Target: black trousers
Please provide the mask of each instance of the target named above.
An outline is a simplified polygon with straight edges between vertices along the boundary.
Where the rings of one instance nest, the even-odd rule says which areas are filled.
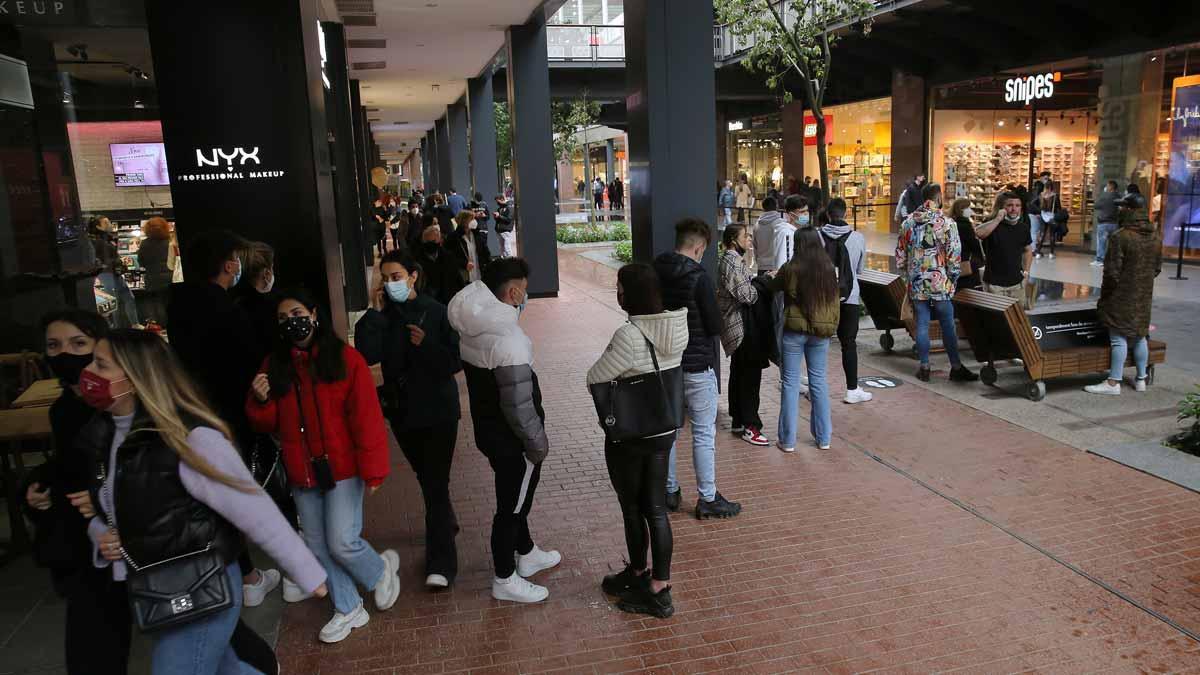
[[[603,208],[603,193],[593,193],[595,206],[598,210]]]
[[[728,398],[733,427],[750,426],[761,431],[762,423],[759,412],[762,369],[755,363],[746,358],[742,347],[738,348],[731,357]]]
[[[858,356],[856,339],[859,331],[860,311],[859,305],[842,303],[840,307],[840,314],[837,334],[841,347],[842,363],[846,381],[846,387],[848,391],[858,388]]]
[[[647,568],[647,538],[653,561],[652,578],[659,581],[669,581],[673,548],[673,538],[665,502],[666,495],[662,487],[666,483],[669,456],[676,434],[672,433],[664,436],[614,444],[605,442],[605,458],[610,478],[621,506],[629,565],[638,572]]]
[[[523,454],[487,457],[495,474],[495,487],[497,502],[497,510],[492,522],[491,544],[495,574],[497,578],[509,578],[516,570],[515,554],[527,554],[535,547],[528,528],[528,518],[536,488],[539,482],[542,464],[529,462]]]
[[[88,566],[64,580],[60,586],[66,598],[65,649],[67,672],[71,675],[124,675],[127,671],[132,629],[132,621],[124,583],[113,581],[110,568],[98,569]]]
[[[399,431],[402,427],[396,419],[390,421],[401,449],[417,476],[423,495],[425,511],[425,574],[441,574],[453,583],[458,569],[456,538],[459,528],[451,500],[449,487],[450,475],[458,428],[458,420],[423,429]]]

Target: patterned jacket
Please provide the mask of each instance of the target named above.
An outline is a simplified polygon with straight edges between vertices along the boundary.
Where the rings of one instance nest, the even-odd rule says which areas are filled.
[[[908,285],[909,297],[913,300],[947,300],[953,297],[957,280],[961,272],[961,242],[958,235],[956,223],[931,202],[927,202],[905,220],[900,232],[895,253],[897,270]]]
[[[752,276],[742,257],[734,250],[730,249],[725,251],[718,264],[718,285],[716,295],[718,307],[722,316],[721,342],[727,355],[731,356],[740,346],[744,338],[744,327],[741,306],[755,304],[759,295],[751,282]]]
[[[1105,259],[1101,295],[1097,308],[1099,318],[1113,333],[1135,337],[1143,337],[1149,334],[1154,281],[1162,269],[1162,242],[1155,230],[1155,226],[1147,217],[1145,209],[1134,210],[1122,208],[1118,217],[1121,227],[1110,239]]]

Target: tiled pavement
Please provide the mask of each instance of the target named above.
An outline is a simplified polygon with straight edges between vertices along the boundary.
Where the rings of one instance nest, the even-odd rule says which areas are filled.
[[[404,591],[397,605],[337,646],[320,645],[314,636],[331,611],[326,601],[309,601],[286,610],[278,648],[286,673],[417,672],[755,672],[966,671],[988,673],[1200,672],[1200,643],[1102,587],[1101,582],[1195,632],[1200,628],[1200,496],[1063,445],[915,386],[899,386],[861,408],[834,404],[834,450],[823,452],[802,445],[793,456],[746,445],[725,432],[718,435],[718,486],[746,509],[736,520],[699,522],[683,512],[672,517],[675,539],[673,578],[677,615],[664,621],[620,613],[598,588],[600,576],[621,566],[624,549],[618,509],[608,479],[583,374],[621,320],[610,288],[567,267],[559,299],[533,301],[521,320],[535,342],[552,446],[530,520],[536,541],[564,553],[564,564],[536,579],[551,589],[549,601],[532,607],[492,601],[487,536],[494,501],[488,466],[473,444],[467,419],[460,431],[452,489],[462,528],[459,540],[462,571],[454,590],[431,594],[420,588],[422,519],[419,493],[412,473],[396,451],[393,477],[367,505],[367,537],[378,546],[396,547],[402,554]],[[764,374],[763,416],[771,433],[779,410],[774,369]],[[684,432],[679,467],[685,491],[693,488],[688,437]],[[835,350],[830,365],[836,393],[842,388]],[[1089,580],[1050,555],[1095,578]]]

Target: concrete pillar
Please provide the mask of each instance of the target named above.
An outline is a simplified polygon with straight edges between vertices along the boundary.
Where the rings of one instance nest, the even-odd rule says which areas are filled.
[[[892,69],[892,127],[891,202],[897,202],[905,184],[914,176],[928,171],[927,153],[928,149],[928,102],[926,84],[923,78]],[[898,225],[893,218],[889,218],[891,232],[898,232]],[[928,181],[942,183],[944,176],[928,176]]]
[[[465,96],[448,107],[448,116],[451,170],[451,180],[447,188],[454,187],[457,192],[470,200],[470,158],[468,148],[468,122],[467,104]]]
[[[470,125],[470,150],[471,188],[472,192],[479,192],[492,211],[495,207],[494,196],[500,192],[497,158],[492,74],[490,66],[483,75],[468,80],[468,101]],[[499,253],[499,242],[494,226],[488,228],[488,244],[493,252]]]
[[[360,80],[351,79],[350,84],[350,112],[353,126],[354,146],[354,159],[357,183],[359,211],[362,216],[362,226],[370,228],[372,221],[373,195],[374,189],[370,182],[368,159],[367,132],[369,126],[364,108],[361,103]],[[374,264],[374,249],[368,245],[362,252],[364,264],[368,266]],[[372,229],[366,229],[366,241],[369,243],[373,237]]]
[[[440,180],[439,171],[440,164],[439,153],[436,124],[435,127],[427,132],[426,137],[427,148],[429,149],[428,161],[429,172],[426,177],[426,189],[425,191],[427,196],[438,190]]]
[[[530,265],[529,293],[533,297],[556,296],[558,292],[557,245],[555,236],[554,165],[545,17],[539,11],[526,25],[510,27],[505,37],[508,61],[508,98],[511,115],[513,158],[512,168],[516,205],[518,249]]]
[[[435,133],[437,145],[437,173],[438,181],[436,187],[437,191],[446,194],[453,181],[452,150],[450,139],[448,113],[435,121]]]
[[[327,128],[332,140],[326,147],[331,154],[334,195],[340,253],[345,271],[343,290],[347,311],[365,310],[369,303],[367,284],[361,261],[373,254],[374,237],[363,232],[369,216],[360,209],[353,126],[344,25],[334,22],[322,22],[326,57],[325,74],[330,86],[325,90]]]
[[[614,178],[615,144],[613,139],[608,139],[606,142],[606,173],[605,180],[606,184],[612,182]]]
[[[430,171],[430,165],[429,154],[430,150],[428,137],[423,137],[420,139],[421,171],[422,171],[421,180],[417,182],[417,186],[422,188],[431,184]]]
[[[805,107],[802,101],[793,101],[783,106],[781,113],[783,176],[795,176],[802,184],[804,175],[811,175],[812,171],[806,174],[804,159],[805,155]],[[779,186],[781,190],[786,186]]]

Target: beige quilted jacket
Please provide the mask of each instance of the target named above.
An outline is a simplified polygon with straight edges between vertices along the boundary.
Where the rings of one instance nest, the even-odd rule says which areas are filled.
[[[653,372],[653,360],[642,334],[654,345],[660,370],[666,370],[680,366],[683,352],[688,343],[687,308],[651,315],[641,315],[632,317],[615,332],[606,349],[587,374],[587,385]]]

